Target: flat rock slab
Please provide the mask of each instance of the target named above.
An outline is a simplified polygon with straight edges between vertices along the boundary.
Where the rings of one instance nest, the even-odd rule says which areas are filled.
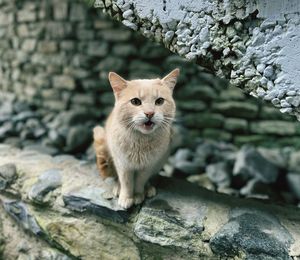
[[[62,196],[66,207],[72,210],[80,212],[88,212],[106,218],[119,222],[126,222],[130,215],[128,211],[126,211],[117,204],[117,200],[110,198],[106,198],[105,194],[107,193],[107,188],[93,187],[85,187],[71,192]]]
[[[300,208],[274,205],[248,199],[239,199],[222,194],[215,193],[181,180],[159,177],[155,180],[158,193],[154,198],[148,199],[140,206],[127,211],[121,209],[111,195],[113,179],[104,181],[100,178],[94,163],[88,163],[69,156],[50,157],[34,152],[22,151],[5,146],[0,146],[0,166],[5,165],[16,170],[8,176],[14,176],[1,192],[0,201],[6,213],[25,230],[50,247],[58,249],[62,255],[76,259],[201,259],[214,259],[225,256],[229,259],[288,259],[300,256]],[[43,203],[39,203],[31,198],[35,193]]]

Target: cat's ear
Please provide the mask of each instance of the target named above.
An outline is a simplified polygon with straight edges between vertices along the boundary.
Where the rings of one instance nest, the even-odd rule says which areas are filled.
[[[109,72],[108,78],[112,88],[116,97],[118,97],[118,96],[122,90],[126,88],[127,84],[127,81],[117,74],[118,73],[113,72]]]
[[[178,76],[179,76],[180,70],[177,68],[176,68],[163,78],[162,80],[164,83],[165,84],[172,90],[173,90],[176,84]]]

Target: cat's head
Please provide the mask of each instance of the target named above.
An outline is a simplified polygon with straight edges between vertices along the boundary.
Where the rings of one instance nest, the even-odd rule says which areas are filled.
[[[172,95],[179,73],[179,69],[175,69],[162,79],[142,79],[127,81],[114,72],[109,72],[109,80],[115,95],[115,109],[120,123],[129,130],[138,131],[144,134],[150,134],[159,129],[164,130],[162,129],[168,130],[175,117],[175,103]]]

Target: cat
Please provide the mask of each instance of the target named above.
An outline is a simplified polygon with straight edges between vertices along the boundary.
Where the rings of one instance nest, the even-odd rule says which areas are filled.
[[[110,72],[108,77],[115,96],[115,105],[106,122],[105,127],[96,126],[93,131],[94,133],[94,147],[96,154],[97,166],[102,177],[114,176],[118,177],[118,181],[113,191],[114,196],[118,198],[118,204],[126,210],[135,204],[141,204],[144,200],[145,196],[151,197],[156,195],[156,189],[147,183],[150,177],[159,172],[168,156],[172,132],[172,126],[175,116],[176,106],[173,97],[173,90],[176,84],[179,73],[179,69],[175,69],[162,79],[140,79],[128,81],[124,79],[114,72]]]

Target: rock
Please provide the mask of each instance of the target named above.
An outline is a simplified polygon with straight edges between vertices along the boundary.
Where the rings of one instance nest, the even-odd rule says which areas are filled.
[[[234,165],[233,174],[236,175],[240,175],[242,178],[247,179],[254,177],[260,180],[265,183],[273,183],[277,180],[279,173],[279,169],[273,164],[265,159],[260,153],[256,151],[254,147],[248,146],[243,146],[237,154],[236,160]]]
[[[221,188],[229,187],[231,182],[231,170],[227,162],[219,162],[218,163],[210,164],[206,167],[206,172],[209,179],[218,187],[223,187]]]
[[[5,190],[17,177],[17,172],[16,167],[14,164],[10,163],[9,164],[5,164],[1,166],[0,167],[0,191],[3,190]]]
[[[42,236],[45,235],[45,234],[38,224],[35,218],[31,215],[26,206],[23,202],[19,201],[13,201],[7,200],[3,202],[3,205],[5,210],[10,216],[14,218],[17,223],[21,225],[24,229],[38,236]]]
[[[70,20],[73,21],[84,21],[87,15],[86,8],[84,8],[84,6],[78,3],[74,3],[71,5],[70,16]]]
[[[23,148],[26,150],[32,150],[37,151],[41,153],[52,155],[55,155],[59,153],[59,150],[56,148],[40,144],[34,144],[32,145],[28,145]]]
[[[8,121],[9,122],[5,122],[0,128],[0,140],[4,138],[8,135],[12,134],[14,131],[14,126],[12,122]]]
[[[201,167],[201,161],[200,164],[197,160],[193,160],[193,153],[188,149],[178,149],[174,156],[169,159],[169,160],[175,169],[175,170],[179,170],[180,173],[183,173],[189,175],[198,174]]]
[[[72,152],[80,151],[84,151],[89,145],[91,141],[92,137],[92,133],[90,129],[85,126],[76,126],[72,127],[68,130],[68,131],[65,150],[68,151],[74,151]]]
[[[300,172],[300,151],[296,151],[296,152],[291,153],[290,158],[288,165],[289,165],[288,167],[290,171],[296,172]]]
[[[258,112],[258,106],[254,104],[236,101],[226,101],[228,102],[217,103],[213,103],[213,109],[218,112],[226,116],[236,117],[241,118],[248,119],[255,118]]]
[[[75,82],[73,78],[67,75],[61,75],[59,76],[54,76],[53,79],[53,86],[56,88],[63,89],[74,90],[76,87]]]
[[[289,172],[286,177],[287,183],[290,189],[294,195],[299,201],[300,199],[300,173],[296,172]]]
[[[184,185],[171,179],[165,179],[164,181],[160,180],[159,186],[164,189],[158,189],[158,194],[152,199],[147,201],[141,210],[134,225],[134,232],[139,239],[152,243],[158,244],[162,246],[171,246],[171,245],[185,249],[196,250],[200,253],[203,254],[207,253],[208,249],[198,238],[204,230],[204,222],[207,209],[197,198],[199,192],[196,186]],[[185,202],[188,194],[190,203]],[[188,245],[184,242],[188,240]]]
[[[222,130],[211,128],[207,128],[203,130],[202,134],[203,138],[212,139],[210,140],[223,141],[230,142],[232,138],[232,135],[228,132]]]
[[[287,154],[284,154],[284,152],[282,150],[274,148],[272,149],[270,149],[262,147],[258,147],[257,150],[264,158],[278,167],[282,169],[286,169],[288,165],[289,158]]]
[[[95,260],[100,259],[141,260],[139,250],[133,241],[128,235],[128,232],[123,232],[106,224],[99,222],[88,220],[82,218],[68,217],[53,214],[52,216],[45,214],[39,214],[35,212],[36,215],[41,227],[46,234],[46,240],[50,241],[71,255],[72,259]]]
[[[197,175],[192,175],[187,177],[187,181],[188,181],[192,183],[196,184],[201,187],[206,188],[206,189],[214,191],[215,190],[215,186],[214,185],[211,181],[210,178],[208,178],[207,174],[201,174]]]
[[[87,54],[92,56],[101,57],[105,57],[107,55],[108,49],[108,44],[105,42],[100,43],[98,42],[89,42],[87,50]]]
[[[4,250],[5,242],[3,231],[3,227],[2,220],[0,217],[0,258],[3,259],[3,254]]]
[[[293,122],[275,121],[276,120],[269,121],[265,121],[255,122],[250,124],[250,128],[252,133],[261,134],[272,134],[281,136],[294,135],[296,132],[296,126]]]
[[[28,194],[29,199],[33,201],[34,202],[43,204],[44,203],[48,201],[45,197],[49,192],[54,190],[62,185],[62,177],[60,171],[57,169],[51,169],[46,171],[39,176],[38,180],[31,188]]]
[[[231,163],[234,162],[236,156],[236,152],[237,148],[230,144],[224,143],[225,142],[204,141],[204,142],[198,145],[196,149],[195,156],[195,160],[204,162],[203,163],[203,167],[206,167],[207,164],[222,161],[226,161]]]
[[[114,221],[123,223],[127,221],[130,215],[125,210],[118,205],[116,199],[112,200],[112,195],[107,193],[107,189],[99,187],[88,187],[84,188],[80,188],[76,190],[71,191],[63,196],[64,204],[70,209],[79,212],[89,212],[97,215]]]
[[[18,115],[13,116],[12,121],[15,122],[24,121],[28,119],[37,117],[37,114],[31,111],[23,111],[17,114]]]
[[[272,193],[270,186],[265,183],[261,182],[261,181],[254,178],[254,179],[249,180],[245,186],[240,189],[240,194],[244,196],[250,197],[254,197],[257,195],[265,195],[268,199]]]
[[[281,224],[278,219],[269,213],[260,211],[255,208],[251,208],[239,207],[231,211],[229,221],[214,235],[210,241],[210,245],[214,253],[222,257],[239,257],[243,254],[248,259],[277,259],[290,260],[289,249],[293,241],[291,235]]]
[[[201,113],[200,115],[194,114],[188,114],[184,116],[183,122],[186,127],[197,128],[205,128],[209,127],[216,128],[220,128],[222,125],[224,121],[224,117],[223,116],[219,114]]]
[[[230,131],[233,132],[238,133],[242,133],[247,132],[248,128],[248,125],[247,120],[241,119],[232,118],[228,118],[225,120],[224,127],[225,129]]]

